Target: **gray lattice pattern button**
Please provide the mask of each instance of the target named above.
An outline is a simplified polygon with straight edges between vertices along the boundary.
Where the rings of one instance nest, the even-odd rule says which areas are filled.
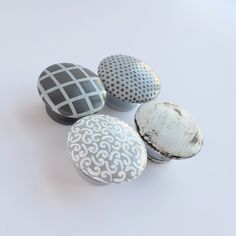
[[[145,167],[147,160],[147,155],[144,143],[137,133],[125,123],[116,118],[106,115],[91,115],[83,118],[77,121],[72,127],[68,136],[68,145],[71,157],[78,171],[91,180],[93,180],[97,183],[101,183],[105,184],[112,183],[119,183],[133,180],[141,174]]]
[[[159,94],[160,90],[160,83],[159,79],[157,75],[151,67],[139,60],[135,58],[129,56],[123,55],[112,55],[102,60],[98,68],[98,75],[103,82],[106,89],[110,94],[116,98],[129,103],[142,103],[153,99]]]
[[[177,105],[167,102],[150,101],[140,106],[136,113],[135,117],[135,121],[137,129],[140,135],[145,142],[147,147],[148,153],[149,158],[155,161],[166,161],[170,159],[182,159],[192,157],[198,153],[201,150],[203,142],[203,136],[201,131],[191,115],[183,109]]]
[[[51,117],[59,122],[64,123],[73,123],[79,118],[83,117],[87,115],[93,114],[99,111],[103,108],[105,102],[105,98],[106,92],[103,86],[101,81],[97,75],[88,69],[81,66],[69,63],[61,63],[52,65],[45,69],[41,74],[38,80],[38,90],[40,95],[42,99],[46,105],[47,112]]]

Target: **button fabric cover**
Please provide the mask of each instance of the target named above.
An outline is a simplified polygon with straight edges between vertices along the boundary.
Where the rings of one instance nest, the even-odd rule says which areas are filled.
[[[142,173],[146,165],[147,159],[147,155],[144,143],[137,133],[130,126],[116,118],[106,115],[92,115],[80,119],[72,126],[68,136],[68,145],[71,157],[75,164],[75,165],[82,173],[96,181],[106,184],[111,183],[119,183],[133,180]]]
[[[123,101],[127,101],[133,103],[142,103],[151,100],[157,96],[160,92],[160,82],[158,77],[154,70],[149,66],[138,59],[129,56],[123,55],[113,55],[108,57],[101,61],[98,68],[98,75],[102,80],[107,91],[117,98]]]
[[[42,72],[38,80],[38,90],[41,97],[45,104],[52,109],[52,110],[60,115],[71,118],[79,118],[88,115],[93,114],[101,110],[105,103],[105,98],[106,92],[98,76],[94,73],[88,69],[81,66],[69,63],[59,63],[48,67]]]

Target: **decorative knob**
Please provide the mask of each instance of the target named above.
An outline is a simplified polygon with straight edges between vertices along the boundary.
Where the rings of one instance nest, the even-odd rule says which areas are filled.
[[[177,105],[167,102],[149,101],[149,102],[142,104],[137,111],[135,115],[135,122],[137,130],[141,137],[144,141],[146,145],[149,159],[155,162],[163,162],[168,161],[172,159],[183,159],[192,157],[198,153],[201,149],[203,144],[203,136],[201,131],[198,127],[192,116],[187,112],[183,109]]]
[[[48,67],[43,71],[39,77],[38,82],[38,91],[40,95],[46,106],[46,110],[49,116],[54,120],[60,123],[65,124],[72,124],[82,117],[93,114],[99,111],[104,107],[105,99],[106,92],[98,76],[90,70],[79,65],[68,63],[58,63],[60,64],[55,64]]]
[[[68,136],[68,146],[70,154],[77,170],[84,177],[91,182],[98,184],[120,183],[133,180],[142,173],[146,165],[147,159],[147,155],[144,143],[137,133],[130,126],[116,118],[106,115],[91,115],[83,118],[79,120],[72,126]]]
[[[129,56],[123,55],[114,55],[108,57],[101,61],[98,68],[98,75],[103,82],[105,87],[108,92],[106,102],[108,106],[117,110],[123,111],[127,111],[135,107],[137,103],[142,103],[151,100],[157,96],[160,92],[160,83],[159,79],[157,75],[152,68],[141,61],[135,58]]]

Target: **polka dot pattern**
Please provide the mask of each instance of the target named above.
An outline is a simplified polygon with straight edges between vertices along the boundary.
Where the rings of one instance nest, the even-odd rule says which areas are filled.
[[[159,79],[157,75],[152,68],[141,61],[135,58],[129,56],[123,55],[112,55],[102,60],[98,68],[98,75],[103,82],[105,87],[107,91],[117,98],[121,99],[122,101],[126,101],[134,103],[142,103],[153,99],[159,94],[160,90],[160,83]]]

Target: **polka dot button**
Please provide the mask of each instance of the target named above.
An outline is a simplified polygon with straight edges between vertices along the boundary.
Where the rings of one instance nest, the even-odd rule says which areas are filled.
[[[141,61],[135,58],[129,56],[123,55],[112,55],[102,60],[98,68],[98,75],[103,82],[106,90],[110,93],[115,97],[123,101],[126,101],[132,103],[142,103],[153,99],[159,94],[160,90],[160,83],[159,79],[157,75],[152,68]]]

